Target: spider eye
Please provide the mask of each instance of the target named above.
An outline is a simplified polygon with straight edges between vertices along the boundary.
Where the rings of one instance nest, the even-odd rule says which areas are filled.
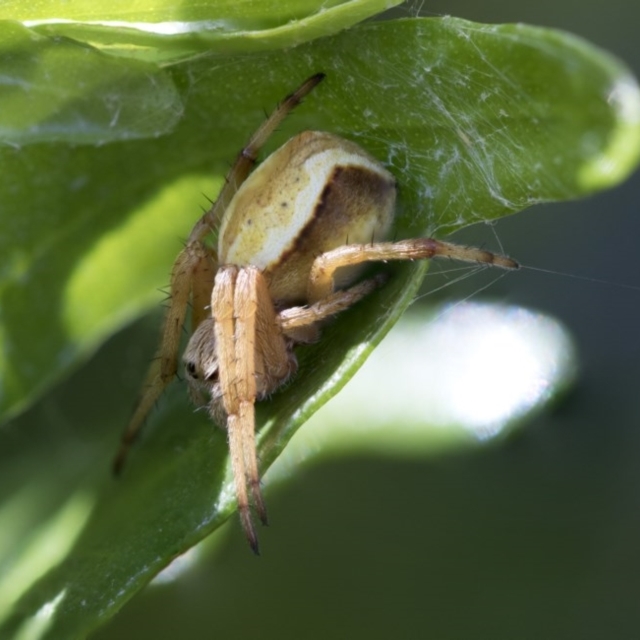
[[[187,372],[192,378],[196,379],[198,378],[196,366],[194,362],[190,361],[186,363],[186,368]]]
[[[218,382],[218,370],[217,367],[214,371],[205,377],[205,381],[210,382]]]

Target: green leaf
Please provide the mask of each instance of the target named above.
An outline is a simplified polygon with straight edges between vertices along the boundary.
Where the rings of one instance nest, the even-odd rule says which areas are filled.
[[[91,47],[66,39],[42,37],[16,23],[0,21],[0,83],[3,108],[0,126],[0,140],[16,146],[37,142],[62,140],[74,143],[92,143],[153,137],[172,131],[183,111],[180,97],[171,79],[154,65],[136,60],[123,60],[102,53]]]
[[[21,3],[18,7],[6,3],[0,10],[0,19],[20,20],[42,33],[53,36],[63,35],[101,47],[113,54],[159,62],[175,61],[203,53],[231,54],[264,51],[298,45],[316,38],[334,34],[398,4],[402,0],[329,0],[320,4],[315,0],[281,0],[277,3],[218,0],[206,2],[189,0],[179,3],[169,0],[154,1],[153,6],[132,6],[130,1],[113,1],[107,7],[83,0],[66,1],[63,8],[59,2],[48,0],[34,5]]]
[[[449,18],[372,23],[290,50],[238,57],[198,59],[164,70],[181,96],[185,112],[172,133],[157,138],[71,148],[61,143],[1,149],[0,256],[2,408],[6,416],[17,413],[89,355],[110,333],[159,302],[153,288],[166,284],[171,263],[205,200],[202,191],[213,196],[228,163],[263,117],[261,109],[273,105],[311,73],[322,70],[328,77],[269,144],[269,150],[303,128],[327,129],[353,139],[387,164],[399,179],[402,197],[396,236],[447,233],[472,222],[497,218],[537,202],[578,197],[618,182],[634,168],[640,148],[640,101],[636,84],[623,65],[579,39],[553,31],[522,26],[484,26]],[[128,349],[138,350],[137,338],[118,351],[120,360],[99,363],[101,376],[77,376],[66,394],[77,402],[77,414],[60,419],[57,401],[44,402],[6,431],[8,444],[0,449],[29,459],[28,468],[43,475],[62,465],[68,474],[50,504],[67,504],[78,540],[68,558],[25,595],[0,630],[1,637],[15,637],[49,602],[47,627],[40,637],[80,637],[107,618],[174,557],[217,528],[234,510],[223,432],[212,430],[205,417],[190,412],[182,389],[174,388],[150,423],[150,434],[137,448],[122,482],[108,483],[106,467],[129,408],[129,398],[123,399],[121,377],[129,375]],[[261,464],[266,470],[302,422],[341,387],[409,304],[426,268],[417,264],[399,269],[389,285],[329,326],[321,343],[300,352],[301,372],[292,384],[259,407]],[[46,435],[48,425],[81,424],[87,438],[54,449]],[[87,494],[68,503],[68,486],[81,476]],[[90,399],[91,411],[81,411],[85,393]],[[88,504],[97,505],[83,529]],[[21,470],[7,463],[7,472],[19,477]],[[27,431],[30,420],[37,423],[36,437]]]

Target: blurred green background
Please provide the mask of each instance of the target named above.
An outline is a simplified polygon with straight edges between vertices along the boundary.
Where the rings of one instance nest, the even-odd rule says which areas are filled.
[[[496,234],[506,251],[527,265],[586,277],[578,279],[526,270],[498,282],[484,295],[542,311],[561,319],[574,335],[583,369],[575,391],[512,437],[486,447],[418,459],[371,455],[319,461],[298,472],[295,480],[268,493],[272,526],[261,533],[264,552],[259,560],[251,556],[235,520],[217,550],[175,582],[148,588],[94,637],[99,638],[207,638],[212,628],[220,637],[301,638],[567,639],[640,638],[640,412],[638,408],[640,291],[589,281],[589,277],[640,287],[639,214],[640,176],[636,175],[620,188],[574,204],[538,206],[496,224],[465,229],[454,238],[462,242],[494,246]],[[525,22],[569,30],[620,56],[640,75],[640,5],[624,0],[509,2],[490,0],[481,3],[454,1],[409,4],[393,12],[397,15],[453,15],[483,22]],[[442,295],[455,300],[471,294],[484,284],[482,274],[447,288]],[[427,287],[437,286],[437,278],[429,277]]]
[[[456,234],[455,241],[496,248],[496,240],[524,265],[586,277],[579,279],[525,269],[499,281],[478,296],[535,309],[560,319],[573,335],[581,359],[581,375],[573,391],[511,436],[482,447],[462,448],[421,456],[360,454],[311,458],[291,481],[272,486],[267,494],[272,527],[261,531],[262,557],[251,556],[235,518],[201,550],[193,566],[177,580],[148,587],[93,637],[105,639],[235,637],[272,638],[398,638],[477,639],[634,638],[640,636],[640,472],[640,414],[638,410],[640,291],[615,286],[622,282],[640,288],[640,253],[636,247],[640,178],[636,175],[620,188],[577,203],[536,207],[491,226],[481,225]],[[626,0],[571,2],[510,3],[486,1],[413,3],[394,10],[394,16],[449,14],[487,23],[522,22],[566,29],[620,56],[640,76],[639,7]],[[156,339],[156,317],[140,321],[108,342],[93,361],[58,392],[57,402],[41,401],[35,415],[45,425],[48,412],[67,406],[63,421],[74,434],[79,457],[84,449],[76,427],[88,418],[77,398],[96,394],[90,382],[99,372],[125,369],[123,384],[134,390]],[[486,271],[424,298],[424,304],[470,297],[495,277]],[[38,446],[54,454],[59,433],[48,433],[44,427]],[[429,275],[423,292],[440,287],[447,279]],[[122,403],[116,396],[101,398],[105,404]],[[46,509],[46,491],[35,490]],[[69,487],[76,488],[77,478],[70,474]],[[588,278],[604,279],[612,284],[598,284]],[[123,421],[129,408],[122,402]]]

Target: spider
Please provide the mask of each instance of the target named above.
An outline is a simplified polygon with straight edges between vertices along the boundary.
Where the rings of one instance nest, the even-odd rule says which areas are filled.
[[[157,358],[151,363],[146,381],[114,461],[114,472],[120,472],[128,451],[151,408],[177,373],[180,338],[188,305],[192,308],[192,333],[183,357],[190,397],[197,406],[207,406],[214,423],[226,426],[237,504],[242,526],[252,550],[258,554],[258,540],[251,511],[252,504],[261,523],[267,524],[267,513],[261,491],[255,439],[255,402],[264,399],[295,374],[297,367],[294,345],[318,341],[322,321],[352,306],[383,283],[385,276],[378,275],[358,282],[362,264],[373,261],[428,259],[439,256],[515,269],[520,265],[506,256],[426,238],[411,239],[394,242],[384,241],[392,227],[397,182],[381,163],[353,142],[325,132],[307,131],[294,136],[251,172],[261,148],[290,111],[325,77],[321,72],[309,78],[273,111],[238,155],[215,202],[196,223],[172,268],[169,306],[165,318]],[[205,241],[206,236],[218,231],[218,254]]]

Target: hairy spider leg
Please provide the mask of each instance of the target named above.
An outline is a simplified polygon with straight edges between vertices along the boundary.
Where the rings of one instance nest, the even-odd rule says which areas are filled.
[[[308,300],[312,303],[323,300],[333,292],[334,284],[334,276],[337,269],[370,261],[408,260],[429,259],[435,257],[447,257],[465,262],[484,263],[508,269],[519,269],[519,264],[509,257],[484,250],[440,241],[430,238],[418,238],[394,242],[346,245],[327,252],[317,257],[312,265],[308,288]]]
[[[195,242],[180,253],[172,269],[169,306],[163,323],[160,346],[148,370],[141,392],[130,420],[121,438],[121,442],[113,462],[113,473],[120,474],[129,450],[143,426],[146,417],[177,372],[180,341],[187,308],[191,297],[195,300],[201,300],[203,291],[210,297],[216,265],[215,254],[200,242]],[[203,314],[194,308],[194,318],[203,319]]]
[[[227,416],[227,426],[230,455],[239,514],[243,528],[253,550],[258,553],[258,540],[251,516],[247,489],[245,461],[241,421],[250,417],[245,408],[240,409],[240,375],[237,369],[252,366],[249,362],[241,364],[236,361],[236,349],[234,293],[238,270],[235,266],[221,267],[217,274],[211,300],[212,313],[214,318],[214,329],[219,365],[219,375],[224,409]],[[253,392],[255,398],[255,379],[253,389],[249,388],[249,382],[243,385],[244,397],[243,404],[249,400],[246,396]],[[254,360],[250,352],[244,352],[245,359]],[[251,320],[244,318],[245,325]]]
[[[227,429],[231,463],[241,523],[251,547],[255,553],[259,553],[258,540],[251,515],[249,493],[258,516],[263,524],[267,525],[267,513],[261,491],[256,449],[255,424],[255,402],[257,397],[278,387],[295,369],[295,359],[291,356],[277,322],[276,315],[264,278],[258,269],[252,266],[239,268],[232,265],[223,267],[217,273],[211,299],[211,305],[217,349],[222,400],[227,419]],[[217,407],[211,406],[211,413],[215,417]]]
[[[334,292],[315,303],[307,306],[298,306],[285,309],[278,314],[278,322],[283,333],[298,342],[300,333],[298,329],[310,326],[315,327],[322,321],[346,310],[384,284],[388,279],[386,274],[382,273],[363,281],[347,289]]]

